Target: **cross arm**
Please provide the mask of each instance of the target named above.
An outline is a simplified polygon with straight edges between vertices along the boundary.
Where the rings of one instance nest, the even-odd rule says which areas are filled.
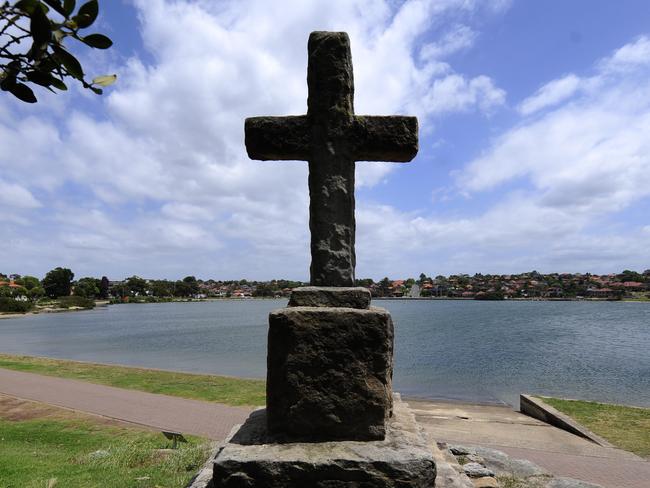
[[[353,124],[354,138],[355,144],[354,159],[358,161],[383,161],[410,162],[418,152],[418,122],[416,117],[404,116],[355,116]]]
[[[248,155],[251,159],[262,160],[307,160],[309,156],[310,133],[306,116],[285,116],[283,117],[254,117],[245,119],[245,143]]]

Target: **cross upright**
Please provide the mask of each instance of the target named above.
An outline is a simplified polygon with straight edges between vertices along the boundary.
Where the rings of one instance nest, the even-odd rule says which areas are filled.
[[[377,161],[410,162],[418,152],[418,125],[416,117],[398,116],[356,116],[353,107],[354,89],[350,42],[345,32],[311,32],[308,44],[308,110],[306,116],[254,117],[245,120],[245,144],[250,158],[260,160],[307,160],[309,165],[311,253],[312,259],[310,273],[312,286],[353,286],[355,278],[355,203],[354,194],[356,161]]]

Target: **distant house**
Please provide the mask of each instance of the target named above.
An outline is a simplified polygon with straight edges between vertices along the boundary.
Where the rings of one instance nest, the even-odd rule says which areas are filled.
[[[643,283],[639,282],[625,282],[624,281],[623,286],[626,290],[627,291],[640,291],[644,290],[647,286]]]

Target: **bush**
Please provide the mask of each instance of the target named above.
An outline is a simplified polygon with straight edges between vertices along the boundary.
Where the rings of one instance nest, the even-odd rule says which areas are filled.
[[[31,304],[28,302],[19,301],[11,298],[5,297],[0,297],[0,312],[4,312],[23,313],[28,312],[31,308]]]
[[[61,308],[79,307],[87,309],[91,309],[95,307],[95,303],[94,300],[88,298],[77,296],[68,296],[66,297],[62,297],[58,299],[58,306]]]

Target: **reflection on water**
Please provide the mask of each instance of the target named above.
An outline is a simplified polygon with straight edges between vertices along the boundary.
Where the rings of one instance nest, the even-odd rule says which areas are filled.
[[[395,301],[376,302],[392,312],[396,330],[394,388],[406,395],[490,402],[501,401],[516,405],[519,393],[526,392],[650,406],[650,306],[640,303],[425,301]],[[284,300],[224,300],[208,302],[118,305],[85,312],[37,315],[16,319],[0,320],[0,352],[143,366],[167,369],[264,378],[266,367],[266,324],[269,311],[287,305]]]

